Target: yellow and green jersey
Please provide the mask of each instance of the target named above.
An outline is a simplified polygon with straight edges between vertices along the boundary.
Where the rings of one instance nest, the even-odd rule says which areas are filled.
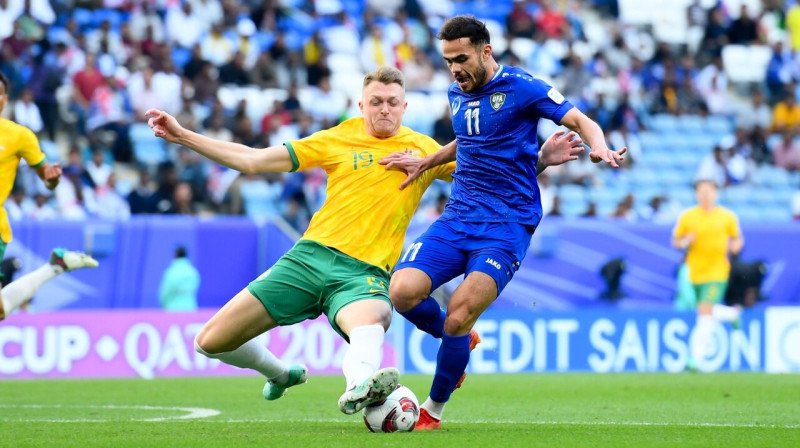
[[[451,181],[455,163],[439,166],[426,171],[402,191],[397,188],[407,175],[399,171],[388,171],[377,161],[396,151],[410,151],[414,156],[423,157],[439,150],[441,146],[432,139],[402,126],[396,136],[382,139],[367,135],[363,116],[347,120],[335,127],[315,133],[304,139],[286,143],[293,161],[293,171],[322,167],[328,175],[327,198],[320,210],[315,213],[303,238],[334,248],[354,258],[389,271],[400,256],[407,227],[425,190],[436,178]]]
[[[680,238],[692,233],[696,237],[689,247],[686,260],[689,270],[689,276],[692,283],[697,284],[712,282],[727,282],[730,270],[730,264],[728,258],[729,246],[731,238],[739,238],[741,234],[737,218],[730,210],[719,206],[708,212],[697,206],[685,211],[679,218],[673,233],[674,238]]]
[[[20,159],[24,158],[29,165],[35,167],[45,162],[45,155],[41,150],[35,135],[30,129],[8,120],[0,118],[0,204],[4,204],[13,187],[16,174]],[[7,243],[11,240],[12,234],[7,215],[4,208],[0,205],[0,235],[3,242]]]

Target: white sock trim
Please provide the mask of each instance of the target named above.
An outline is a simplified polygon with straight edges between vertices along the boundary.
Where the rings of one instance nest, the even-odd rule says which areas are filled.
[[[423,408],[427,411],[430,416],[438,420],[441,420],[444,408],[447,403],[441,403],[434,401],[429,396],[421,406]]]

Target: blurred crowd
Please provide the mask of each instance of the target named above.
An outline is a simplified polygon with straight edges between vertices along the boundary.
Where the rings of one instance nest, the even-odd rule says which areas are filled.
[[[325,198],[326,177],[320,170],[287,174],[240,175],[177,146],[167,146],[162,157],[146,157],[139,151],[145,110],[155,108],[169,111],[186,127],[215,138],[260,148],[303,137],[356,115],[360,75],[380,65],[395,65],[405,73],[408,90],[444,99],[451,78],[441,59],[435,33],[446,18],[465,11],[486,18],[498,62],[521,66],[558,87],[566,97],[601,124],[612,148],[628,147],[627,167],[636,165],[648,149],[639,138],[657,115],[723,117],[731,123],[731,136],[721,139],[697,167],[697,177],[714,178],[721,186],[748,183],[748,172],[765,164],[796,173],[800,168],[800,88],[800,7],[793,1],[763,0],[756,10],[700,0],[686,5],[686,22],[693,39],[677,45],[659,41],[651,26],[625,24],[615,0],[425,0],[0,0],[0,69],[13,83],[6,115],[36,132],[49,159],[62,161],[65,178],[51,197],[28,168],[23,166],[7,206],[11,219],[90,218],[127,219],[134,214],[245,214],[256,217],[281,216],[300,232]],[[730,81],[721,55],[729,45],[767,46],[771,53],[763,80],[756,82]],[[600,168],[582,159],[541,178],[546,213],[559,214],[558,185],[601,186]],[[679,208],[664,197],[653,197],[646,209],[636,209],[633,194],[624,196],[611,215],[630,220],[670,220]],[[420,128],[443,144],[453,138],[449,110],[443,107]],[[439,184],[426,195],[419,217],[430,220],[438,216],[449,189]],[[800,202],[797,198],[794,214],[800,218]],[[586,216],[601,216],[590,206]],[[542,125],[543,138],[553,129]]]

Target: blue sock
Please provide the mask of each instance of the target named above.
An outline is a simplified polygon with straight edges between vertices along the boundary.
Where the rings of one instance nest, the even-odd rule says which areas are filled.
[[[458,336],[450,336],[445,333],[442,337],[442,342],[438,352],[436,369],[430,393],[430,398],[437,402],[443,403],[448,401],[457,384],[465,370],[469,361],[470,355],[470,343],[469,334]]]
[[[410,322],[414,324],[417,328],[431,335],[436,338],[441,338],[443,334],[443,330],[445,317],[445,311],[441,309],[437,301],[430,296],[408,311],[399,313]]]

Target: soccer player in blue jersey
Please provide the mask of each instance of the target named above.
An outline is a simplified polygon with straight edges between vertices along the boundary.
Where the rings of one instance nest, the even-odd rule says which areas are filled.
[[[536,181],[538,144],[537,127],[539,118],[546,118],[576,131],[591,150],[590,159],[617,167],[624,151],[614,152],[608,149],[601,128],[571,104],[555,89],[519,68],[499,65],[493,58],[489,34],[484,24],[473,17],[457,16],[446,21],[437,37],[442,41],[443,57],[455,79],[448,92],[456,141],[424,159],[412,159],[408,154],[395,154],[384,159],[387,169],[398,168],[409,173],[404,186],[425,169],[456,160],[451,196],[441,217],[404,252],[390,281],[390,297],[397,310],[420,329],[442,339],[430,395],[422,405],[417,429],[440,429],[443,409],[451,394],[461,383],[472,349],[479,339],[472,329],[478,318],[496,298],[518,269],[542,216],[539,188]],[[430,295],[431,291],[463,272],[465,280],[453,293],[445,313]]]

